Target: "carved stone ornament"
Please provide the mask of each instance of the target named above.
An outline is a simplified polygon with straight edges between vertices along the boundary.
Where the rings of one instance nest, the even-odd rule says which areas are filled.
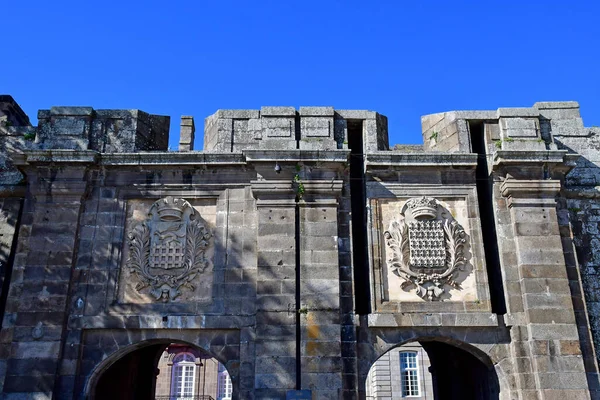
[[[445,292],[444,285],[460,288],[459,284],[454,280],[458,271],[462,270],[466,261],[463,253],[466,240],[466,233],[459,223],[452,217],[450,213],[433,198],[423,197],[409,199],[402,208],[399,218],[392,221],[384,235],[389,250],[387,263],[392,272],[403,279],[401,289],[415,284],[417,295],[430,301],[439,300],[441,295]]]
[[[160,299],[165,302],[172,300],[181,294],[181,288],[187,288],[194,291],[193,279],[208,267],[209,263],[205,256],[205,252],[209,245],[211,234],[201,221],[199,213],[184,199],[174,198],[170,196],[157,201],[152,205],[148,214],[148,219],[132,228],[128,234],[129,254],[127,265],[131,272],[136,275],[139,280],[135,288],[139,293],[149,286],[149,292],[156,300]]]

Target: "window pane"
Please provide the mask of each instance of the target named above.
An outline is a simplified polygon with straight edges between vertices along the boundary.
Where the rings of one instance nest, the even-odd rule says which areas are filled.
[[[402,395],[405,396],[419,396],[420,392],[418,371],[417,352],[400,352],[401,379]]]
[[[187,353],[183,353],[176,356],[174,360],[178,360],[173,367],[173,376],[171,396],[175,399],[194,396],[195,366],[194,362],[195,358],[192,354]]]

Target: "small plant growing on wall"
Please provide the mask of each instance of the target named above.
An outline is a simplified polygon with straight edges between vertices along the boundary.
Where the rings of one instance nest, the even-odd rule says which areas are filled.
[[[28,132],[23,135],[23,138],[28,141],[32,141],[34,140],[36,135],[35,134],[34,132]]]
[[[298,173],[294,175],[293,182],[294,183],[297,197],[300,199],[302,198],[305,192],[305,188],[303,183],[300,178],[300,177]]]

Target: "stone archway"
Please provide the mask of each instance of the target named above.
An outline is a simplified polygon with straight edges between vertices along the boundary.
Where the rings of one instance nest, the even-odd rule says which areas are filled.
[[[386,349],[371,365],[364,382],[364,398],[371,400],[382,398],[398,398],[411,397],[417,399],[431,399],[442,400],[453,399],[478,400],[499,399],[501,383],[497,367],[492,361],[489,356],[479,349],[468,344],[444,338],[430,338],[424,337],[417,340],[411,340]]]
[[[164,388],[157,387],[157,376],[160,381],[172,384],[173,362],[176,358],[176,352],[168,351],[174,347],[181,347],[182,351],[195,357],[191,364],[198,368],[193,391],[190,397],[186,394],[183,398],[202,396],[206,388],[205,382],[202,382],[198,379],[206,379],[206,367],[211,360],[215,365],[215,373],[223,369],[227,372],[225,365],[213,355],[204,349],[187,342],[163,339],[161,340],[150,340],[132,345],[117,352],[101,362],[94,370],[86,386],[86,398],[93,400],[143,400],[159,398],[178,399],[177,395],[173,397],[170,387]],[[214,391],[218,391],[218,384],[215,379]],[[211,397],[217,399],[215,392]],[[204,377],[199,373],[204,370]],[[231,380],[228,386],[232,389]],[[237,398],[229,392],[231,397]],[[163,370],[159,370],[159,365]],[[200,388],[201,392],[195,388]]]

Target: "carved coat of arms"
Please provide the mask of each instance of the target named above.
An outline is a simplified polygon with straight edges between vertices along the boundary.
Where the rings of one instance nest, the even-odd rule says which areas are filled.
[[[444,285],[460,288],[459,283],[455,281],[455,277],[465,264],[464,247],[466,240],[466,233],[459,223],[434,198],[422,197],[408,200],[400,212],[400,217],[390,223],[389,228],[384,234],[388,251],[387,263],[392,272],[404,280],[400,286],[404,288],[412,284],[416,286],[416,293],[420,296],[431,301],[440,299],[441,295],[445,292]]]
[[[192,282],[196,276],[207,268],[210,262],[204,257],[212,235],[202,222],[199,213],[184,199],[174,198],[169,196],[155,202],[150,208],[147,220],[137,225],[128,233],[129,255],[126,266],[139,278],[135,289],[140,292],[149,286],[149,293],[157,300],[168,301],[174,299],[181,294],[181,289],[185,287],[193,291],[195,288]]]

